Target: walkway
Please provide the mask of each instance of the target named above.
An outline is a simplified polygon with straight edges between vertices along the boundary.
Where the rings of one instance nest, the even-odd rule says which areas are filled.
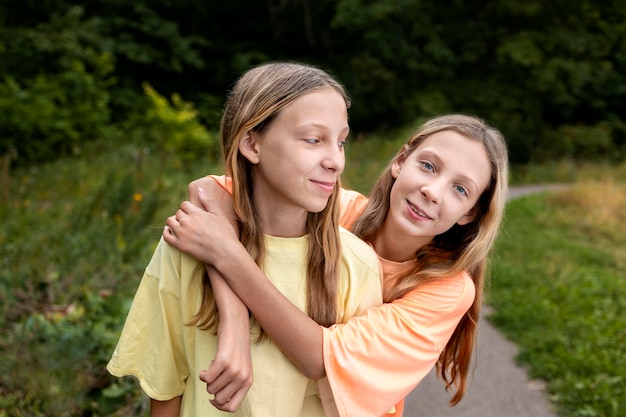
[[[517,347],[498,332],[485,317],[490,313],[489,306],[484,306],[479,324],[475,365],[466,394],[461,402],[453,408],[449,406],[449,395],[445,392],[442,381],[435,378],[433,370],[406,399],[404,417],[557,417],[545,396],[544,385],[541,381],[528,380],[526,371],[514,363],[518,352]],[[563,188],[563,185],[545,185],[541,186],[511,187],[509,199],[532,193]]]

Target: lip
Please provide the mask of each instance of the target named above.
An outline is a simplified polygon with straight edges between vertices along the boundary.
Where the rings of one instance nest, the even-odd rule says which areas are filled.
[[[324,192],[331,193],[333,192],[336,181],[332,181],[328,182],[323,181],[311,180],[316,186],[324,191]]]
[[[428,220],[433,220],[433,218],[425,211],[417,205],[407,200],[407,209],[410,215],[417,220],[423,221]]]

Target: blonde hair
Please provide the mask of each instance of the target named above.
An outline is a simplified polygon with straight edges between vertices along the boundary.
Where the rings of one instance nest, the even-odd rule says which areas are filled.
[[[343,98],[348,108],[350,100],[343,86],[326,72],[310,65],[283,62],[263,64],[244,73],[235,84],[227,99],[222,117],[220,130],[222,151],[225,159],[226,174],[233,179],[233,203],[235,212],[240,222],[240,240],[259,266],[263,263],[265,247],[258,214],[253,202],[252,164],[239,152],[239,141],[249,131],[261,132],[270,125],[280,111],[304,95],[324,88],[333,87]],[[337,290],[340,253],[340,247],[338,223],[338,191],[341,184],[337,183],[325,209],[318,213],[308,213],[306,229],[309,239],[307,275],[307,314],[320,325],[329,326],[337,322],[338,312]],[[201,307],[191,324],[207,329],[217,329],[217,310],[208,278],[204,277]]]
[[[393,159],[406,158],[427,138],[437,132],[450,130],[482,143],[489,158],[491,171],[490,182],[479,198],[475,207],[477,215],[473,221],[463,226],[456,224],[449,230],[435,237],[431,243],[420,248],[416,253],[417,265],[408,275],[397,281],[393,287],[384,294],[384,302],[390,302],[399,298],[423,283],[467,272],[475,284],[476,294],[473,304],[460,321],[451,338],[442,352],[437,363],[437,371],[444,381],[448,390],[453,385],[458,388],[450,402],[453,406],[460,401],[465,393],[467,377],[472,354],[482,298],[487,257],[493,246],[499,230],[506,202],[508,190],[508,156],[505,142],[501,133],[480,119],[472,116],[454,114],[434,118],[424,123]],[[365,210],[353,227],[353,232],[366,242],[373,242],[384,222],[390,206],[390,193],[395,180],[391,175],[391,163],[375,183]]]

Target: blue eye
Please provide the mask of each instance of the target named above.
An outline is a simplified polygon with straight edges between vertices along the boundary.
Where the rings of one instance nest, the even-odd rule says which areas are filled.
[[[422,166],[427,170],[430,171],[434,171],[435,168],[434,167],[431,163],[427,162],[422,162]]]
[[[341,148],[341,149],[345,148],[346,144],[346,141],[339,141],[338,144],[339,148]]]
[[[319,139],[318,139],[308,138],[310,139],[305,139],[306,142],[312,144],[316,144],[320,142]]]
[[[465,196],[467,196],[467,192],[465,188],[461,186],[455,186],[456,191]]]

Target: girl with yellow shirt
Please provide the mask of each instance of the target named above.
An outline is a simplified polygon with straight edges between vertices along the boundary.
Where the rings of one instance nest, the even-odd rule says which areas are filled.
[[[338,227],[337,202],[340,175],[344,167],[344,144],[349,131],[347,115],[349,100],[342,86],[325,72],[310,66],[292,63],[270,63],[251,69],[237,81],[226,102],[221,128],[221,140],[227,174],[232,178],[233,210],[237,215],[242,234],[242,247],[250,259],[294,308],[316,324],[327,326],[343,322],[382,302],[380,268],[374,250],[350,233]],[[248,310],[235,298],[241,309],[229,298],[234,295],[216,273],[201,262],[167,243],[167,239],[160,241],[140,283],[118,343],[107,368],[115,376],[134,375],[151,400],[150,416],[232,416],[214,407],[199,374],[221,352],[231,352],[229,340],[237,340],[245,366],[254,369],[255,384],[247,374],[229,398],[238,408],[234,416],[273,417],[281,416],[322,417],[324,413],[316,383],[303,374],[262,330],[256,322],[249,325]]]

